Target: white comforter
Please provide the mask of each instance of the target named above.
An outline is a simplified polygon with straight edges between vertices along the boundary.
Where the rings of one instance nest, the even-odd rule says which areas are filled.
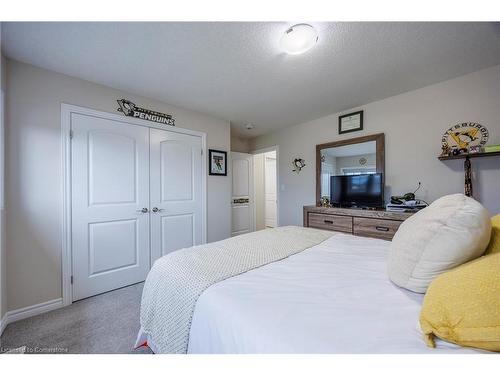
[[[387,276],[385,259],[390,243],[386,241],[339,234],[318,245],[281,261],[270,264],[212,285],[198,299],[190,332],[188,353],[415,353],[474,352],[440,341],[436,350],[426,347],[417,328],[418,318],[423,295],[400,289],[390,282]]]
[[[322,242],[335,234],[331,232],[309,228],[290,226],[285,226],[246,234],[220,241],[179,250],[168,254],[157,260],[149,273],[144,286],[141,303],[141,327],[137,342],[145,339],[157,353],[186,353],[188,348],[188,340],[192,318],[198,298],[208,287],[220,281],[293,255]]]

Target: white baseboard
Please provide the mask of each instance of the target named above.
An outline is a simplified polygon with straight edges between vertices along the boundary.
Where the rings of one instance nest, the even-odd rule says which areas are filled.
[[[8,324],[24,319],[47,312],[53,310],[63,307],[63,302],[62,298],[52,300],[26,307],[7,312],[2,319],[0,323],[0,336],[3,332],[3,331]]]

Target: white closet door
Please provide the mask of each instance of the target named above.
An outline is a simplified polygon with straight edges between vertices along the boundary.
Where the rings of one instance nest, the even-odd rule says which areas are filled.
[[[232,180],[232,230],[231,235],[234,236],[255,231],[254,214],[254,190],[253,167],[253,155],[244,153],[231,152]]]
[[[149,128],[130,125],[116,121],[90,116],[71,114],[71,128],[73,135],[71,146],[72,180],[72,260],[73,284],[73,301],[145,280],[150,267],[149,230],[149,214],[140,211],[149,207]]]
[[[200,137],[155,129],[151,129],[150,133],[151,219],[151,251],[152,261],[175,250],[188,247],[202,243],[202,177],[202,141]]]

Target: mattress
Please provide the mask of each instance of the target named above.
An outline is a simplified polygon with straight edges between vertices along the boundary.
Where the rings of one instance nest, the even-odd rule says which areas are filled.
[[[389,281],[386,272],[386,256],[391,242],[381,240],[339,234],[311,248],[285,259],[244,273],[213,285],[203,292],[197,302],[190,331],[188,353],[427,353],[477,353],[475,351],[437,340],[437,349],[427,348],[418,327],[418,319],[423,296],[397,287]]]

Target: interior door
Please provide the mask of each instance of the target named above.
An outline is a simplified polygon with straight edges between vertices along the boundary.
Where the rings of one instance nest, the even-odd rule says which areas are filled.
[[[203,200],[202,193],[202,137],[154,129],[150,129],[150,149],[151,161],[150,165],[151,187],[151,256],[153,261],[170,252],[202,243]]]
[[[145,280],[150,267],[149,220],[149,129],[106,119],[78,114],[72,114],[71,121],[72,140],[71,144],[72,198],[72,249],[73,301]]]
[[[266,155],[265,158],[265,223],[266,227],[276,227],[277,223],[277,192],[276,169],[276,159],[274,156],[270,156]]]
[[[232,198],[231,202],[232,210],[232,230],[231,235],[234,236],[254,231],[255,226],[254,219],[254,196],[253,165],[253,155],[244,153],[231,152],[232,180]]]

